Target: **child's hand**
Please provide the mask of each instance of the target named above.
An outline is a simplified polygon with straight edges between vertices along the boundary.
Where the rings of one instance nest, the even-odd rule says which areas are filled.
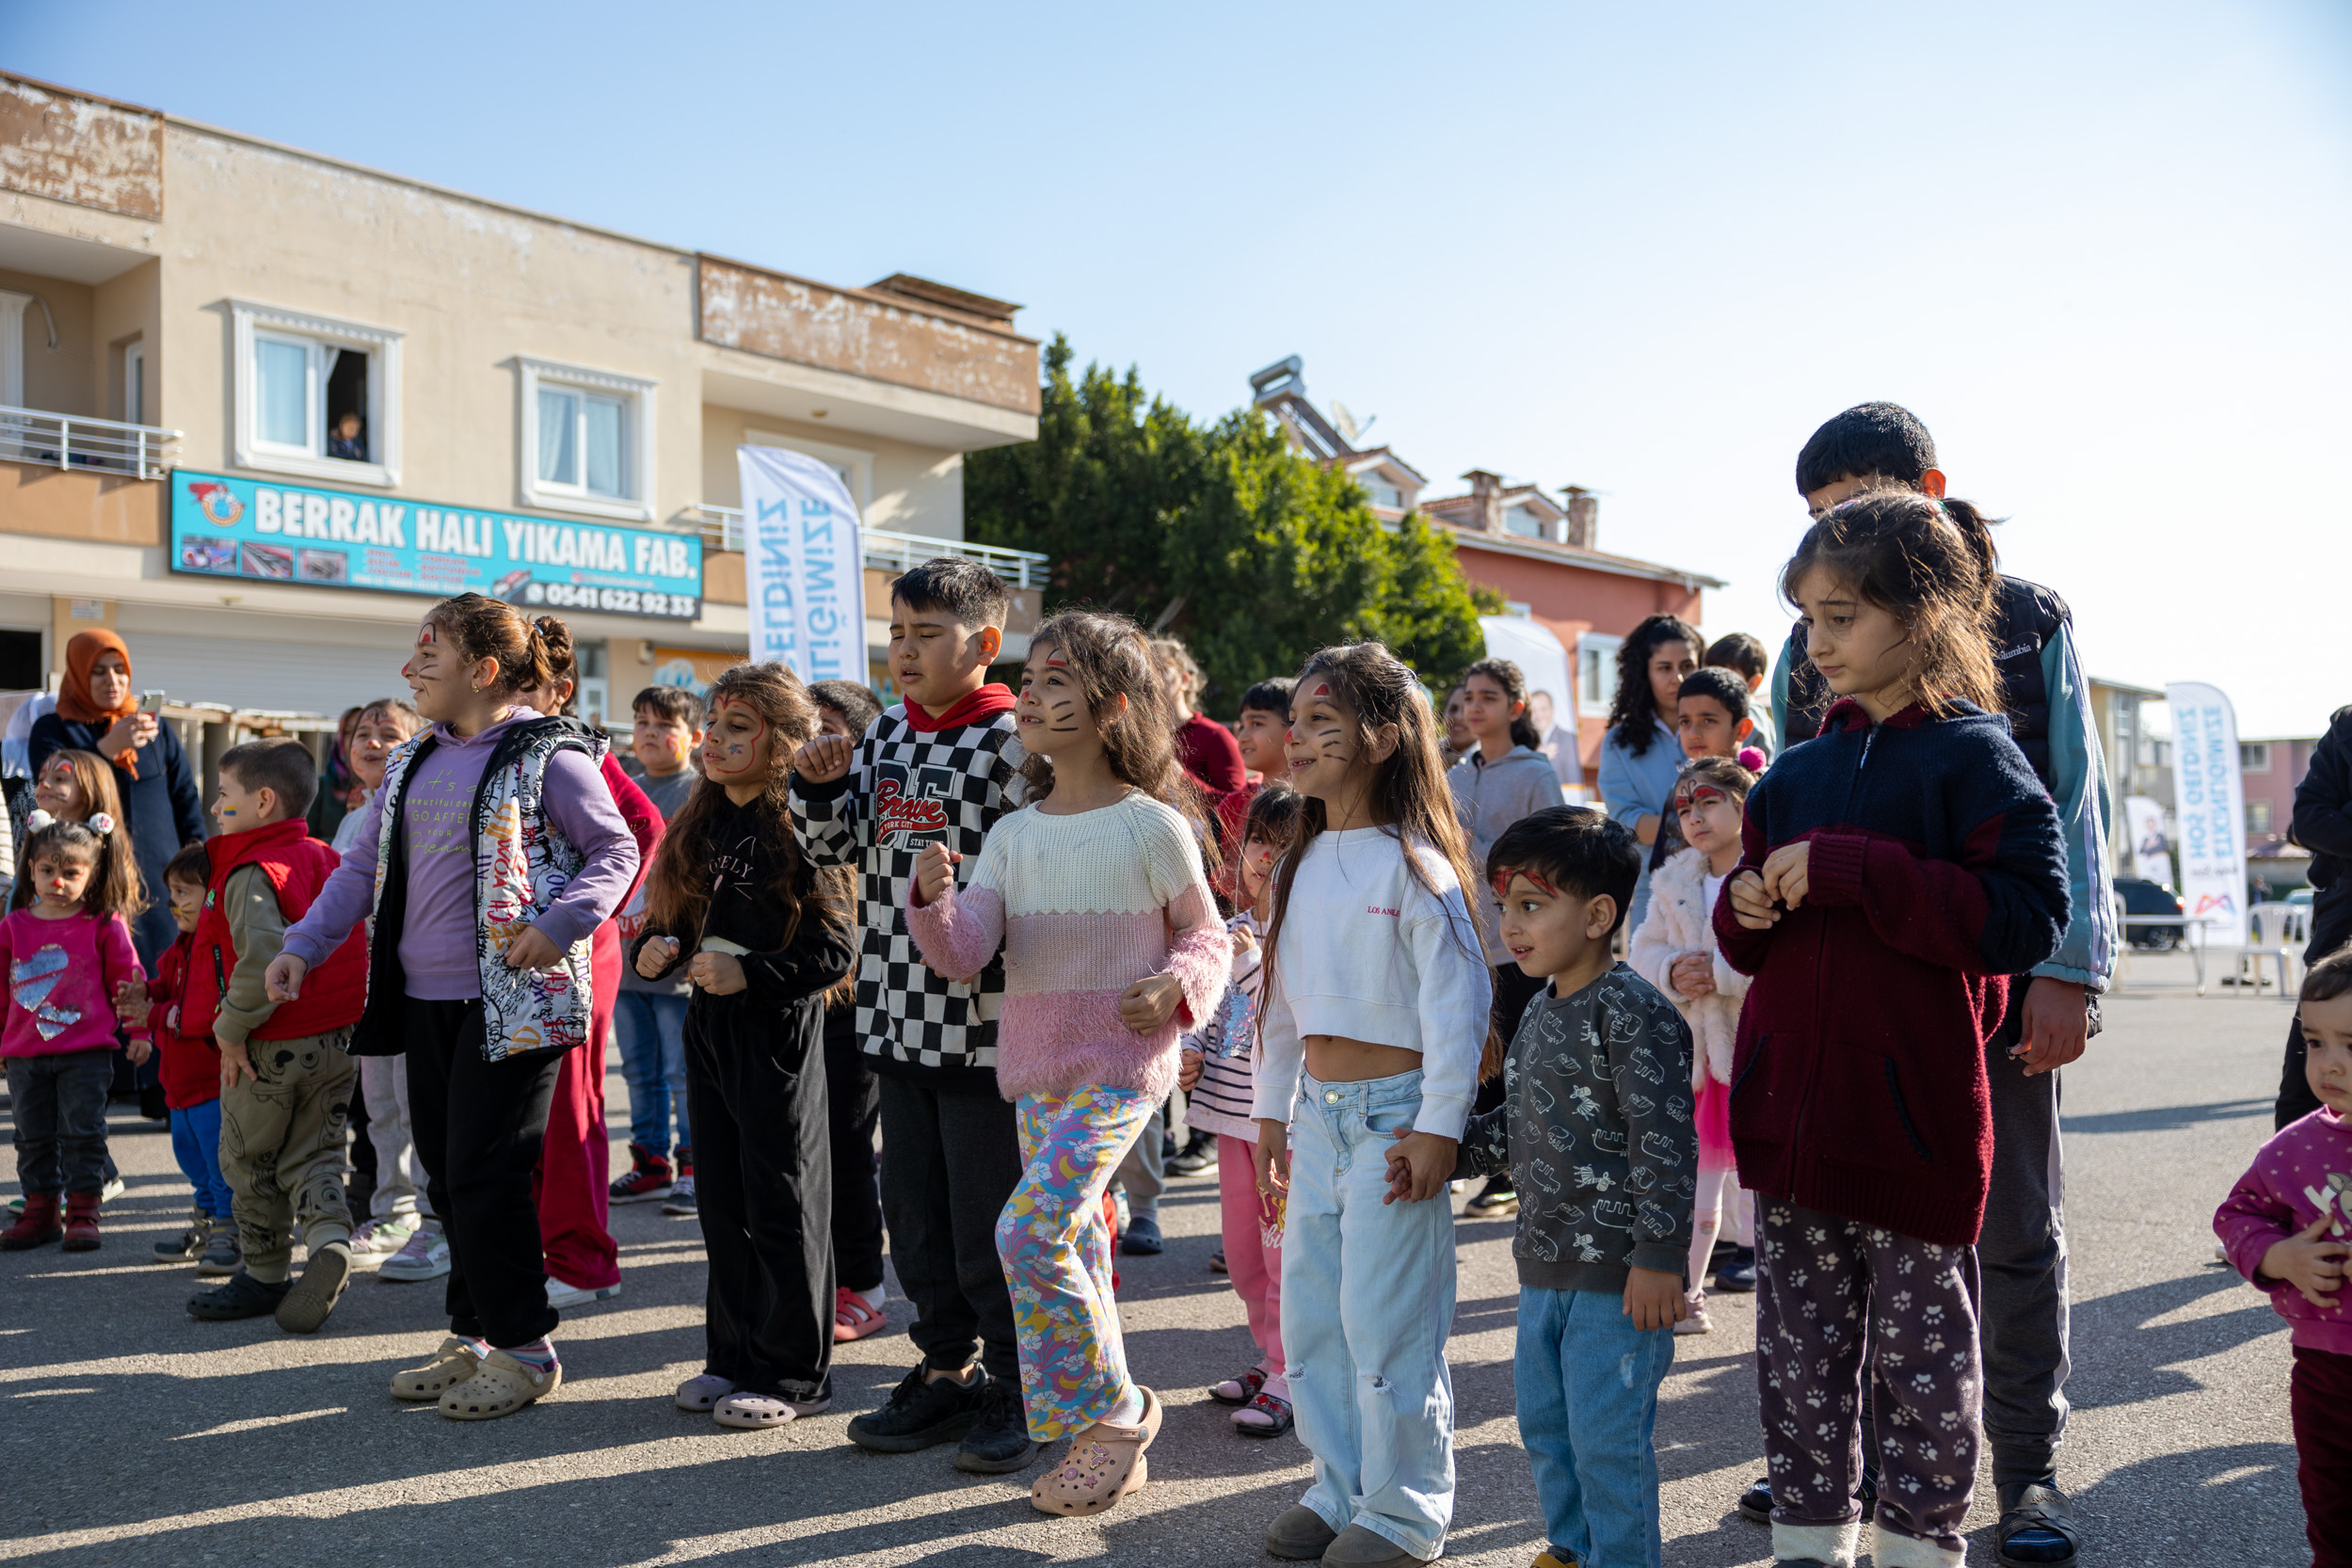
[[[1263,1195],[1272,1196],[1287,1192],[1289,1183],[1289,1163],[1287,1145],[1288,1128],[1286,1124],[1261,1117],[1257,1122],[1258,1133],[1254,1154],[1254,1167],[1256,1190]]]
[[[1736,919],[1743,928],[1753,930],[1768,930],[1782,919],[1781,912],[1774,908],[1760,873],[1752,868],[1737,872],[1730,885],[1730,897]]]
[[[166,1016],[166,1027],[170,1031],[177,1033],[180,1030],[181,1011],[179,1004],[175,1003],[168,1009]]]
[[[1685,952],[1674,960],[1670,970],[1670,982],[1679,994],[1689,999],[1696,999],[1716,992],[1711,955],[1695,952]]]
[[[264,977],[266,992],[271,1000],[281,1003],[298,1000],[308,967],[307,961],[292,953],[282,952],[268,965]]]
[[[1254,930],[1246,924],[1233,926],[1230,931],[1231,950],[1234,955],[1238,957],[1250,952],[1257,946],[1257,938]]]
[[[1399,1201],[1427,1201],[1448,1189],[1457,1160],[1459,1141],[1405,1128],[1395,1134],[1396,1142],[1386,1155],[1386,1175],[1391,1187],[1383,1199],[1384,1206]]]
[[[1197,1050],[1186,1047],[1181,1052],[1178,1081],[1178,1088],[1189,1093],[1198,1083],[1203,1068],[1203,1054]]]
[[[1679,1274],[1637,1267],[1630,1268],[1623,1301],[1623,1313],[1632,1319],[1636,1330],[1672,1329],[1672,1324],[1689,1316],[1689,1306]]]
[[[118,984],[114,991],[113,1004],[118,1020],[127,1028],[144,1025],[151,1003],[145,983],[136,981],[124,981]]]
[[[2270,1280],[2291,1284],[2314,1306],[2333,1310],[2341,1305],[2340,1290],[2346,1272],[2345,1258],[2352,1256],[2352,1245],[2320,1240],[2336,1222],[2336,1215],[2325,1213],[2296,1235],[2272,1244],[2264,1254],[2257,1272]]]
[[[696,985],[710,995],[722,996],[743,992],[747,986],[747,979],[741,963],[734,954],[705,951],[695,953],[688,965],[688,978]]]
[[[916,897],[918,906],[929,906],[938,902],[953,884],[953,867],[961,862],[963,856],[948,849],[944,843],[935,842],[925,847],[919,857],[916,869]]]
[[[826,733],[817,736],[801,746],[793,755],[792,770],[805,780],[813,783],[830,782],[845,776],[849,770],[854,747],[847,737]]]
[[[563,960],[563,952],[551,938],[535,926],[527,926],[511,940],[504,955],[504,962],[508,968],[537,970],[552,968]]]
[[[151,1039],[145,1036],[130,1038],[125,1045],[125,1054],[129,1062],[136,1065],[143,1064],[153,1055],[153,1047]]]
[[[639,949],[635,961],[636,971],[642,979],[658,980],[676,958],[680,945],[677,938],[658,936],[647,939]]]
[[[1174,1015],[1182,1000],[1181,985],[1173,976],[1163,973],[1145,977],[1128,987],[1120,999],[1119,1007],[1122,1023],[1139,1034],[1151,1034],[1163,1027]]]
[[[1800,905],[1808,890],[1809,840],[1783,845],[1768,855],[1762,868],[1762,882],[1768,898],[1777,900],[1785,909],[1793,911]]]
[[[246,1043],[222,1041],[218,1044],[221,1064],[221,1085],[224,1091],[233,1088],[241,1078],[258,1082],[258,1076],[253,1068]]]

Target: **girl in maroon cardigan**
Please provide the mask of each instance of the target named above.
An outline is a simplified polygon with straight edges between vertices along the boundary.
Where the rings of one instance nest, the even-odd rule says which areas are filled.
[[[1857,1406],[1866,1362],[1875,1391],[1880,1466],[1875,1561],[1882,1568],[1934,1568],[1960,1563],[1979,1443],[1981,1368],[1973,1300],[1992,1139],[1985,1045],[2006,1013],[2006,983],[2055,952],[2067,919],[2067,866],[2056,811],[2000,718],[1984,618],[1992,582],[1990,558],[1934,499],[1906,490],[1864,493],[1816,523],[1783,573],[1782,591],[1803,614],[1812,660],[1838,697],[1816,741],[1790,749],[1748,797],[1742,856],[1713,913],[1726,962],[1752,977],[1735,1049],[1729,1112],[1739,1172],[1759,1194],[1758,1368],[1778,1559],[1848,1568],[1856,1560],[1863,1432]]]

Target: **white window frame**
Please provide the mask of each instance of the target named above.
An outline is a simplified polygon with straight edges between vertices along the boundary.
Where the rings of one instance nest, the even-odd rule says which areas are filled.
[[[1619,636],[1585,632],[1577,636],[1576,711],[1580,716],[1588,712],[1588,703],[1599,715],[1606,715],[1613,706],[1616,690],[1616,658],[1624,639]],[[1585,662],[1589,656],[1599,658],[1606,688],[1595,696],[1587,697],[1584,677]]]
[[[861,526],[870,526],[873,456],[872,452],[770,431],[746,428],[744,437],[744,444],[793,450],[821,460],[840,473],[857,509]]]
[[[401,390],[401,346],[405,334],[394,329],[301,312],[232,297],[233,330],[233,463],[239,468],[388,488],[400,484]],[[257,340],[263,337],[301,341],[310,349],[312,379],[306,395],[310,426],[305,449],[263,441],[259,432]],[[363,462],[327,456],[320,349],[351,349],[369,355],[367,436],[373,459]]]
[[[2241,774],[2268,774],[2272,768],[2271,748],[2268,741],[2241,742]]]
[[[134,338],[122,346],[123,400],[124,409],[122,417],[125,424],[144,424],[145,357],[143,338]]]
[[[653,521],[655,515],[655,379],[517,355],[520,403],[518,465],[519,492],[523,505],[621,521]],[[624,403],[623,461],[625,496],[611,497],[590,493],[585,488],[585,450],[579,453],[583,477],[580,484],[568,486],[540,480],[538,471],[539,435],[538,392],[542,386],[619,399]]]
[[[24,313],[33,301],[33,295],[0,289],[0,404],[15,407],[24,407]]]

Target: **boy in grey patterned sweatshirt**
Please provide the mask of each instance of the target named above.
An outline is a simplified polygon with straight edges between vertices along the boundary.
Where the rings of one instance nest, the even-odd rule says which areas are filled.
[[[1506,1103],[1465,1128],[1456,1176],[1510,1172],[1522,1197],[1513,1247],[1521,1287],[1514,1375],[1518,1416],[1551,1543],[1536,1568],[1657,1568],[1661,1555],[1657,1472],[1652,1443],[1658,1388],[1672,1356],[1672,1324],[1687,1314],[1684,1272],[1690,1239],[1697,1152],[1690,1090],[1692,1036],[1677,1007],[1608,952],[1639,877],[1640,850],[1629,829],[1596,811],[1561,806],[1523,818],[1497,840],[1484,868],[1500,904],[1499,936],[1524,971],[1551,982],[1525,1012],[1504,1064]]]

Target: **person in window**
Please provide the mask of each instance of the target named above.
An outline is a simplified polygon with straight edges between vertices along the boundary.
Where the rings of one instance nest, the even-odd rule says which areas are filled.
[[[328,456],[334,458],[357,461],[368,461],[368,456],[363,432],[363,419],[356,412],[346,411],[336,420],[328,440]]]

